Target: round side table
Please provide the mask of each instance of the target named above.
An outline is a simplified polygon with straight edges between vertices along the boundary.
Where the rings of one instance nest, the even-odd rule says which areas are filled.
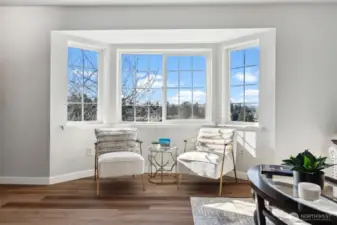
[[[156,149],[151,146],[149,148],[148,160],[149,162],[148,174],[149,172],[149,181],[150,183],[159,184],[167,184],[176,183],[177,165],[178,148],[174,146],[170,147],[166,147],[162,146],[161,147],[160,149]]]

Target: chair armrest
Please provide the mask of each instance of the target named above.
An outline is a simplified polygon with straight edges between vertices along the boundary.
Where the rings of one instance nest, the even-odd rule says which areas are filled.
[[[134,140],[138,143],[139,143],[140,149],[140,153],[142,156],[142,145],[143,141],[139,139]]]

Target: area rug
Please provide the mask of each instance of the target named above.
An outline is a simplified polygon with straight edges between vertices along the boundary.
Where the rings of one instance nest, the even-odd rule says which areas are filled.
[[[253,216],[255,209],[255,203],[253,199],[249,198],[211,198],[191,197],[191,204],[194,222],[195,225],[249,225],[254,224]],[[275,215],[288,224],[293,225],[308,224],[303,222],[297,218],[290,215],[278,209],[274,208],[272,211],[274,215]],[[268,225],[272,225],[271,221],[267,221]]]

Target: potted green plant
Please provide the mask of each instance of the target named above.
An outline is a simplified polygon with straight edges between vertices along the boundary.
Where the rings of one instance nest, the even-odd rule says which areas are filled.
[[[300,153],[295,157],[292,156],[288,159],[283,160],[283,165],[288,165],[293,172],[294,184],[296,187],[298,183],[303,182],[308,182],[318,184],[323,190],[324,186],[324,174],[323,170],[335,165],[333,164],[327,164],[326,161],[327,157],[316,157],[306,149],[304,152]]]
[[[155,141],[154,141],[151,143],[153,148],[157,150],[160,150],[161,146],[159,142]]]

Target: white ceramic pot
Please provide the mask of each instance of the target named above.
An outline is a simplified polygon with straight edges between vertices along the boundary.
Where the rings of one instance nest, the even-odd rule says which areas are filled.
[[[321,195],[321,187],[318,185],[313,183],[301,182],[299,183],[298,184],[298,192],[299,198],[300,198],[304,200],[310,201],[314,201],[319,199]]]
[[[160,144],[152,144],[153,148],[157,150],[160,150],[161,146]]]

